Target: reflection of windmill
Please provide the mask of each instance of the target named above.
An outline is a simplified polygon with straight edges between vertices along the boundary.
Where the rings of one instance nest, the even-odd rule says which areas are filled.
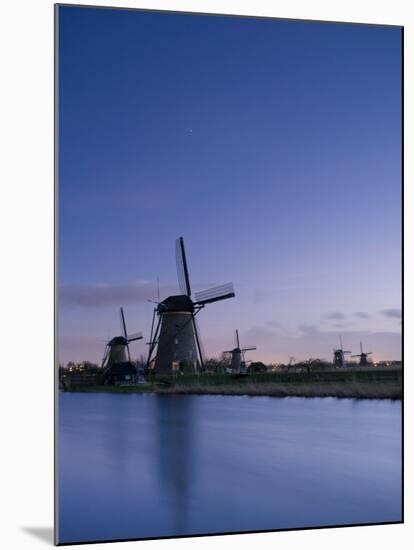
[[[358,357],[360,358],[359,363],[360,366],[366,366],[369,364],[368,359],[368,355],[370,355],[373,353],[371,352],[363,352],[363,346],[361,341],[360,344],[360,354],[356,354],[351,356],[352,357]]]
[[[347,351],[343,350],[342,338],[339,336],[340,343],[340,347],[339,349],[335,349],[333,350],[334,356],[334,366],[337,367],[341,367],[345,366],[346,363],[345,358],[345,354],[351,354],[351,351]]]
[[[102,365],[107,371],[113,364],[124,363],[131,360],[129,345],[130,342],[144,338],[143,337],[141,332],[128,335],[122,306],[120,309],[120,320],[122,336],[117,336],[111,339],[106,345],[104,357],[102,361]]]
[[[243,348],[240,347],[239,334],[237,328],[235,331],[235,348],[231,350],[223,352],[227,354],[231,354],[231,366],[232,371],[240,373],[245,370],[246,362],[245,364],[245,359],[244,355],[246,351],[256,350],[256,347],[252,346]]]
[[[204,366],[202,345],[196,320],[196,315],[207,304],[236,296],[232,283],[196,293],[194,302],[191,297],[191,290],[183,237],[176,240],[176,254],[178,277],[181,294],[169,297],[159,303],[154,311],[147,364],[151,367],[155,367],[156,374],[171,374],[173,370],[183,367],[192,370],[196,370],[198,365]],[[157,313],[158,321],[155,328],[155,317]]]

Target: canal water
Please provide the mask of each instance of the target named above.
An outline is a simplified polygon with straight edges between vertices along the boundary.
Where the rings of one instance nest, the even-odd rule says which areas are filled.
[[[233,396],[181,396],[148,394],[122,395],[116,394],[60,393],[59,486],[59,543],[233,532],[401,521],[401,402],[384,400],[360,400],[325,398],[284,398]]]

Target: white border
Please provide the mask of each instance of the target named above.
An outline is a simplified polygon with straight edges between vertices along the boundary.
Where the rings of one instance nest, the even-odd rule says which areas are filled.
[[[1,303],[1,388],[0,399],[2,426],[1,435],[1,501],[3,505],[0,543],[3,548],[24,550],[48,546],[45,541],[27,532],[27,528],[43,529],[52,526],[53,516],[53,343],[53,21],[53,2],[49,0],[19,0],[2,4],[0,13],[1,92],[0,111],[1,160],[0,165]],[[368,546],[380,549],[409,548],[409,534],[414,535],[410,497],[413,438],[409,433],[409,418],[413,416],[413,406],[407,395],[412,380],[410,361],[413,355],[407,332],[414,311],[411,287],[408,282],[413,276],[413,267],[406,243],[406,320],[405,331],[406,351],[406,492],[405,525],[320,530],[111,544],[111,548],[139,547],[144,548],[249,548],[253,545],[264,549],[279,544],[285,549],[311,547],[326,550]],[[355,0],[340,1],[292,0],[282,2],[267,0],[211,0],[107,1],[76,3],[81,4],[95,3],[100,5],[313,19],[405,25],[405,52],[414,52],[414,23],[409,1]],[[406,100],[405,160],[406,176],[405,216],[406,220],[406,242],[414,224],[408,216],[412,214],[413,190],[406,183],[413,181],[412,134],[413,109]],[[405,98],[414,98],[412,57],[406,53]],[[85,548],[103,548],[103,545],[86,545]]]

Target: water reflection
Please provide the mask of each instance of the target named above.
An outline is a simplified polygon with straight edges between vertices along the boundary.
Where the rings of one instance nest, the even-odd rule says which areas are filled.
[[[113,403],[109,400],[104,401],[101,405],[102,423],[102,440],[104,451],[103,455],[106,459],[111,461],[112,465],[116,467],[118,475],[125,475],[128,460],[131,460],[131,454],[134,450],[134,447],[130,447],[129,453],[127,452],[128,444],[128,420],[134,410],[129,410],[130,400],[120,399],[123,396],[114,396],[118,398],[117,403],[117,413],[113,415]]]
[[[290,528],[312,526],[399,521],[401,517],[401,403],[385,401],[286,398],[282,399],[210,396],[82,394],[69,393],[60,397],[59,478],[60,542],[84,542],[99,540]]]
[[[197,422],[194,401],[186,396],[167,396],[157,395],[155,401],[154,427],[155,441],[155,457],[157,468],[159,489],[167,500],[171,515],[171,525],[173,534],[185,534],[189,519],[190,508],[189,503],[190,489],[195,473],[196,464],[194,454],[194,426]]]

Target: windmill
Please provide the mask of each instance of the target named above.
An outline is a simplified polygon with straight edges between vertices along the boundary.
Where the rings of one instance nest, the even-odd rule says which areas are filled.
[[[235,348],[222,353],[231,354],[231,363],[230,367],[233,372],[241,373],[245,371],[246,365],[244,353],[248,351],[254,350],[258,349],[253,346],[242,348],[240,347],[240,343],[238,329],[235,329]]]
[[[129,346],[130,342],[137,340],[144,338],[143,337],[141,332],[128,335],[122,306],[120,309],[120,327],[122,336],[116,336],[107,342],[104,355],[101,366],[107,371],[109,369],[115,364],[131,362],[131,358]]]
[[[340,343],[340,347],[339,349],[335,349],[333,350],[334,356],[334,366],[337,367],[343,367],[346,365],[346,361],[345,354],[351,354],[351,351],[347,351],[343,350],[342,338],[343,337],[339,336]]]
[[[351,356],[352,357],[358,357],[360,358],[359,363],[360,366],[365,366],[369,365],[368,356],[372,354],[372,352],[363,352],[363,348],[362,341],[360,343],[360,354],[356,354]]]
[[[192,300],[190,281],[184,245],[184,241],[181,236],[176,242],[176,258],[179,286],[181,294],[168,297],[157,304],[153,314],[147,366],[155,369],[156,374],[170,374],[182,367],[187,368],[195,372],[199,366],[204,367],[204,354],[196,317],[200,310],[208,304],[235,296],[233,284],[229,283],[196,293]]]

